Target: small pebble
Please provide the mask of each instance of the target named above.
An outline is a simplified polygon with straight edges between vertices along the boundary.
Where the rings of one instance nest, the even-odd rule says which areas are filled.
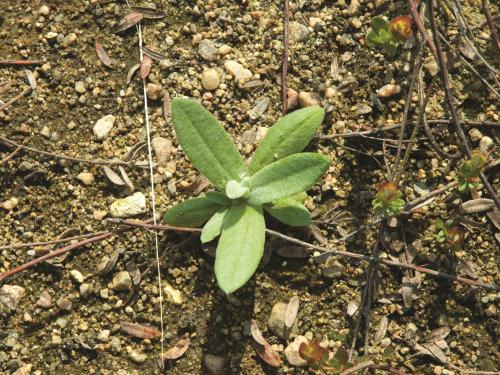
[[[17,198],[13,197],[12,197],[3,202],[2,201],[1,207],[8,211],[12,211],[18,204],[19,202]]]
[[[82,172],[77,175],[77,179],[81,181],[84,185],[89,186],[93,184],[95,180],[95,179],[92,173],[86,172]]]
[[[105,329],[105,330],[100,331],[97,337],[97,340],[104,343],[105,341],[106,343],[109,339],[110,334],[110,330]]]
[[[152,83],[148,83],[146,87],[146,94],[148,98],[152,100],[156,100],[162,97],[162,86],[157,84]]]
[[[214,44],[211,40],[207,39],[203,39],[199,44],[198,49],[198,54],[204,59],[208,61],[212,61],[216,59],[217,50]]]
[[[300,107],[304,107],[313,106],[319,105],[319,95],[316,93],[312,92],[308,92],[300,91],[298,95],[298,102],[300,106]]]
[[[39,14],[44,15],[42,16],[46,16],[49,15],[50,11],[50,8],[46,5],[42,5],[39,9]]]
[[[129,354],[129,358],[133,361],[137,363],[143,363],[146,361],[147,357],[147,355],[141,352],[135,351],[137,350],[132,350]]]
[[[84,279],[84,277],[80,271],[76,270],[71,270],[70,273],[71,277],[75,282],[79,284],[83,283]]]
[[[70,33],[63,39],[62,44],[63,47],[67,47],[74,43],[77,39],[77,35],[74,33]]]
[[[202,83],[204,89],[209,91],[217,89],[219,86],[221,81],[219,73],[214,69],[208,69],[203,72],[202,75],[201,79]]]
[[[494,144],[493,139],[487,136],[483,136],[480,141],[479,148],[481,152],[486,153],[492,149]]]
[[[93,131],[96,136],[98,140],[100,140],[104,139],[113,127],[116,119],[115,116],[111,115],[106,115],[100,119],[96,122],[93,128]]]
[[[388,84],[383,86],[377,91],[377,96],[385,98],[390,97],[400,93],[401,89],[400,85],[392,84]]]
[[[469,131],[469,135],[472,141],[475,142],[480,141],[483,136],[483,135],[480,130],[477,129],[477,128],[473,128]]]
[[[77,81],[75,84],[75,91],[82,94],[86,92],[86,90],[84,82],[80,81]]]
[[[237,82],[238,81],[246,79],[251,79],[252,75],[251,71],[245,68],[239,63],[233,60],[230,60],[225,62],[224,66],[228,73],[234,76]]]
[[[110,288],[116,291],[127,291],[131,289],[132,285],[132,280],[130,274],[126,271],[120,271],[115,274],[110,285],[109,286]]]
[[[11,285],[5,284],[0,289],[0,305],[5,305],[12,310],[16,309],[20,301],[25,295],[25,288],[15,285]]]

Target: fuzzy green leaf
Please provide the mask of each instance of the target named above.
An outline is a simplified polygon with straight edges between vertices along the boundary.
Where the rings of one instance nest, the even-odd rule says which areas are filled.
[[[271,127],[254,154],[249,169],[251,174],[255,173],[265,166],[275,161],[303,150],[310,141],[322,123],[325,115],[324,109],[318,106],[311,106],[293,112],[281,118]]]
[[[211,200],[204,196],[201,197],[193,198],[176,205],[166,212],[163,218],[163,221],[168,224],[179,226],[192,227],[198,227],[202,225],[219,210],[223,207],[223,206]]]
[[[228,207],[232,205],[232,200],[230,199],[224,194],[218,191],[210,191],[205,193],[205,196],[212,201],[217,203],[223,206],[227,206]]]
[[[232,180],[230,180],[226,185],[225,191],[227,197],[233,200],[236,199],[243,197],[248,195],[250,190],[248,186],[245,186],[245,184],[238,181]]]
[[[223,189],[229,180],[239,180],[241,176],[247,172],[246,166],[242,158],[227,133],[214,116],[209,112],[200,104],[194,100],[183,98],[175,98],[172,102],[172,117],[175,128],[177,138],[183,149],[195,167],[213,183],[218,189]]]
[[[232,206],[228,211],[224,219],[222,231],[216,252],[215,271],[217,282],[220,288],[227,293],[231,293],[243,286],[252,276],[255,272],[263,255],[265,236],[265,225],[262,207],[254,207],[245,203]]]
[[[264,205],[264,210],[272,216],[283,223],[290,226],[306,226],[310,224],[310,214],[306,207],[295,199],[291,197],[283,198],[265,206]]]
[[[314,184],[324,173],[328,168],[330,164],[329,158],[323,155],[315,153],[299,153],[286,157],[266,166],[251,177],[250,184],[252,188],[248,201],[251,204],[255,205],[267,203],[296,194],[305,190]]]
[[[217,212],[213,215],[203,228],[200,239],[202,243],[206,243],[211,241],[220,235],[222,228],[223,220],[226,214],[228,209],[224,209]]]

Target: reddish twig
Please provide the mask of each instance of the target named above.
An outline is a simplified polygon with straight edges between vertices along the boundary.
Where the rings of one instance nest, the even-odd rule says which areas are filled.
[[[52,240],[48,241],[43,241],[27,243],[22,243],[6,245],[0,246],[0,250],[13,249],[28,247],[40,246],[44,246],[54,244],[66,242],[74,240],[79,239],[97,236],[104,233],[106,233],[109,231],[100,231],[96,232],[78,235],[61,239]]]
[[[433,55],[437,58],[437,52],[436,47],[434,44],[421,19],[417,9],[417,6],[414,0],[408,0],[409,7],[413,18],[417,27],[428,45]]]
[[[282,105],[282,112],[284,116],[287,112],[287,100],[288,102],[287,93],[287,76],[288,68],[289,46],[289,0],[284,0],[284,15],[283,13],[284,20],[283,46],[283,55],[282,68],[281,83]]]
[[[486,17],[486,21],[490,30],[491,36],[493,40],[495,46],[498,52],[500,52],[500,42],[496,29],[496,27],[493,21],[492,16],[489,10],[489,1],[487,0],[482,0],[482,7]]]
[[[21,67],[30,66],[37,66],[42,64],[42,62],[37,60],[0,60],[0,66],[23,66]]]

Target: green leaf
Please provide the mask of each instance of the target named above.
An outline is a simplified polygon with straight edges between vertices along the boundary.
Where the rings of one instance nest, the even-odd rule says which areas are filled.
[[[217,212],[213,215],[203,228],[200,239],[202,243],[206,243],[211,241],[220,235],[222,228],[223,220],[228,210],[229,209],[225,209]]]
[[[377,34],[374,30],[370,30],[367,34],[365,39],[368,45],[372,47],[380,46],[384,44],[385,40]]]
[[[243,286],[252,276],[256,270],[262,257],[264,249],[265,233],[265,223],[262,211],[262,207],[256,207],[244,203],[234,205],[229,209],[224,219],[222,231],[216,252],[215,267],[215,273],[218,285],[225,293],[231,293]]]
[[[301,203],[304,203],[306,200],[308,196],[306,192],[301,192],[299,193],[294,195],[289,198],[291,198]]]
[[[215,117],[200,104],[194,100],[183,98],[175,98],[172,102],[172,117],[178,141],[186,154],[197,169],[211,181],[214,185],[220,189],[224,189],[226,184],[230,180],[238,180],[242,174],[247,173],[247,168],[241,156],[228,135]]]
[[[223,206],[227,206],[228,207],[232,205],[232,200],[230,199],[224,194],[218,191],[211,191],[205,193],[205,196],[212,201],[219,204]]]
[[[391,31],[390,30],[390,25],[389,21],[384,18],[385,17],[378,16],[371,19],[371,26],[377,33],[381,30]]]
[[[163,218],[163,221],[168,224],[179,226],[192,227],[198,227],[202,225],[214,214],[223,207],[222,206],[204,196],[201,197],[193,198],[176,205],[166,212]]]
[[[272,216],[283,223],[290,226],[306,226],[310,224],[310,214],[306,207],[302,204],[296,200],[291,197],[286,197],[288,198],[283,198],[276,201],[271,204],[264,206],[264,209]]]
[[[324,173],[328,168],[330,164],[329,158],[323,155],[315,153],[300,153],[285,157],[265,167],[252,176],[250,182],[252,190],[248,199],[249,203],[255,205],[267,203],[302,192],[314,184]]]
[[[318,106],[311,106],[293,112],[279,119],[269,130],[267,134],[260,144],[252,158],[249,168],[251,174],[255,173],[265,166],[275,161],[303,150],[308,144],[322,123],[325,115],[324,109]]]
[[[236,199],[243,197],[248,195],[250,191],[249,187],[242,183],[234,180],[230,180],[226,185],[225,191],[227,197],[233,200]]]

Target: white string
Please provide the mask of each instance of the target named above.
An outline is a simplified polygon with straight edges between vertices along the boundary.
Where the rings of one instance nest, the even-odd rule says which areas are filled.
[[[151,203],[153,214],[153,222],[155,226],[157,223],[157,219],[155,201],[154,186],[153,171],[152,152],[149,117],[148,110],[148,104],[146,92],[146,81],[144,77],[142,81],[143,85],[143,91],[145,115],[146,132],[148,149],[148,157],[150,177],[151,197]],[[157,267],[158,284],[160,305],[160,320],[161,338],[160,342],[161,346],[161,361],[163,361],[164,355],[164,332],[163,309],[163,298],[161,276],[159,250],[158,239],[158,235],[157,231],[154,231],[155,248],[155,252]],[[142,63],[143,57],[142,45],[143,47],[142,31],[140,23],[136,26],[138,31],[139,43],[140,60]],[[126,2],[130,10],[130,5],[128,0]]]

